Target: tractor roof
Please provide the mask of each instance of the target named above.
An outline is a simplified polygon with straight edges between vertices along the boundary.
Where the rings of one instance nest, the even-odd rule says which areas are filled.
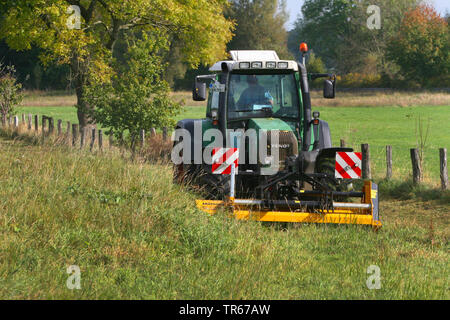
[[[280,60],[276,52],[272,50],[237,50],[235,51],[230,51],[230,55],[231,55],[233,61],[278,61]]]
[[[284,69],[298,71],[298,66],[296,61],[280,60],[276,52],[272,50],[236,50],[234,51],[230,51],[231,60],[217,62],[208,70],[212,72],[221,72],[222,70],[223,64],[226,64],[229,70],[273,69]]]

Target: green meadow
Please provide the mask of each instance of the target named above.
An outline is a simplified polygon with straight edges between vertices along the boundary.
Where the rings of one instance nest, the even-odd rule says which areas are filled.
[[[416,148],[420,139],[419,122],[423,129],[422,137],[426,140],[424,152],[424,178],[427,183],[434,185],[439,184],[439,148],[450,148],[450,99],[448,105],[438,106],[388,106],[384,107],[376,106],[365,107],[361,106],[348,107],[342,106],[321,106],[312,108],[321,112],[321,118],[329,123],[331,131],[333,145],[339,146],[340,139],[344,139],[348,145],[359,151],[361,143],[366,143],[370,145],[372,171],[374,177],[380,179],[384,177],[386,172],[385,155],[385,146],[390,144],[393,148],[393,175],[400,179],[408,179],[411,171],[410,158],[410,148]],[[43,114],[74,123],[77,123],[76,108],[68,106],[46,106],[36,107],[28,106],[17,108],[17,113]],[[175,120],[190,118],[201,118],[205,116],[205,106],[185,106]]]

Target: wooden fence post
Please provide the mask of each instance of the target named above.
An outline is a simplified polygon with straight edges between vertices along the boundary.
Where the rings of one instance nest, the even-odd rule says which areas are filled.
[[[32,114],[28,114],[28,130],[31,130],[32,126]]]
[[[123,132],[120,132],[119,137],[119,146],[122,147],[124,146],[124,141]]]
[[[340,139],[340,146],[341,148],[345,148],[346,147],[346,143],[344,139]]]
[[[412,163],[413,177],[413,183],[417,185],[418,183],[419,185],[422,180],[422,176],[423,177],[422,173],[422,169],[420,165],[420,162],[419,153],[418,149],[410,149],[410,154]]]
[[[85,137],[86,127],[80,127],[80,137],[81,135],[80,144],[80,148],[81,150],[84,146],[85,142]]]
[[[102,151],[103,151],[103,135],[102,130],[98,130],[98,140],[99,150]]]
[[[48,120],[49,127],[48,130],[49,134],[53,134],[54,130],[54,119],[51,117],[49,117]]]
[[[150,135],[151,137],[155,137],[156,135],[156,129],[155,128],[151,128],[150,131]]]
[[[42,133],[44,134],[46,122],[46,119],[47,117],[43,115],[42,118],[42,124],[41,122],[42,129]]]
[[[111,132],[109,135],[109,148],[111,149],[113,146],[113,136]]]
[[[14,116],[14,129],[17,129],[19,125],[19,120],[18,116]]]
[[[449,184],[448,183],[448,178],[447,159],[447,149],[445,148],[441,148],[439,149],[440,155],[440,170],[441,186],[442,190],[444,190],[448,189]]]
[[[22,114],[22,123],[24,126],[26,122],[25,119],[25,114]]]
[[[90,151],[92,152],[95,142],[96,134],[96,129],[94,128],[92,128],[92,132],[90,146]]]
[[[146,130],[142,129],[140,131],[140,140],[141,148],[144,148],[145,144],[145,131]]]
[[[69,136],[70,135],[71,127],[71,122],[69,121],[67,121],[67,130],[66,134]]]
[[[132,156],[132,160],[134,159],[136,148],[137,136],[136,138],[135,134],[131,134],[131,146]]]
[[[58,119],[57,124],[57,132],[58,136],[61,136],[62,134],[62,120],[60,119]]]
[[[392,146],[388,145],[387,147],[386,145],[386,166],[387,164],[386,179],[388,180],[392,178]]]
[[[76,145],[78,138],[78,126],[80,125],[76,124],[72,124],[72,146],[76,146]]]
[[[369,145],[367,144],[361,144],[362,160],[362,179],[371,179],[370,157]]]
[[[45,140],[45,130],[46,120],[46,116],[43,115],[42,118],[42,122],[41,124],[42,128],[41,132],[42,136],[42,144]]]
[[[163,127],[162,131],[163,137],[163,141],[167,141],[168,135],[168,129],[167,127]]]
[[[34,118],[35,131],[37,132],[38,131],[39,123],[39,116],[37,115],[35,115]]]

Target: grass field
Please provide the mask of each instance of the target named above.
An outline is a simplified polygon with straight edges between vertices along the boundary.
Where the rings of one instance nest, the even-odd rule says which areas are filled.
[[[263,224],[255,222],[241,222],[227,218],[225,213],[209,216],[197,210],[194,205],[195,195],[172,182],[170,165],[133,162],[117,151],[99,155],[60,146],[30,144],[3,133],[0,143],[0,299],[7,299],[216,299],[449,299],[449,229],[448,220],[450,193],[431,191],[433,196],[417,202],[421,189],[411,190],[400,199],[395,196],[403,193],[397,184],[383,184],[381,191],[381,211],[384,226],[378,233],[364,227],[348,226]],[[66,286],[68,275],[65,271],[69,265],[78,265],[81,270],[81,290],[69,290]],[[369,290],[366,285],[367,267],[377,265],[381,273],[381,290]]]
[[[435,186],[439,185],[439,148],[450,148],[450,94],[441,92],[373,92],[369,91],[353,92],[339,92],[335,100],[321,99],[320,92],[314,91],[312,97],[313,110],[321,111],[321,118],[329,122],[334,146],[339,144],[340,139],[344,139],[348,145],[359,151],[361,143],[369,143],[371,148],[372,170],[375,178],[380,179],[385,176],[385,145],[393,145],[393,156],[394,176],[400,179],[409,179],[411,170],[409,149],[417,147],[418,135],[416,128],[420,117],[422,124],[425,129],[429,126],[428,139],[425,150],[424,170],[425,174],[424,179],[430,185]],[[45,93],[39,92],[32,92],[27,94],[23,107],[18,108],[17,113],[43,114],[66,121],[77,122],[75,104],[76,100],[75,96],[56,92]],[[202,118],[205,114],[205,103],[196,103],[192,102],[190,93],[186,92],[173,93],[174,98],[187,104],[176,119],[193,118]]]

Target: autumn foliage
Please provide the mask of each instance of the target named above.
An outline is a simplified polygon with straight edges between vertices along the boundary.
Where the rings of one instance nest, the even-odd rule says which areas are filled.
[[[398,32],[391,40],[388,47],[388,56],[399,65],[401,72],[406,78],[417,81],[422,84],[427,84],[434,79],[439,78],[443,80],[449,77],[450,57],[450,45],[448,27],[448,22],[436,12],[433,7],[425,4],[421,4],[405,14]]]

